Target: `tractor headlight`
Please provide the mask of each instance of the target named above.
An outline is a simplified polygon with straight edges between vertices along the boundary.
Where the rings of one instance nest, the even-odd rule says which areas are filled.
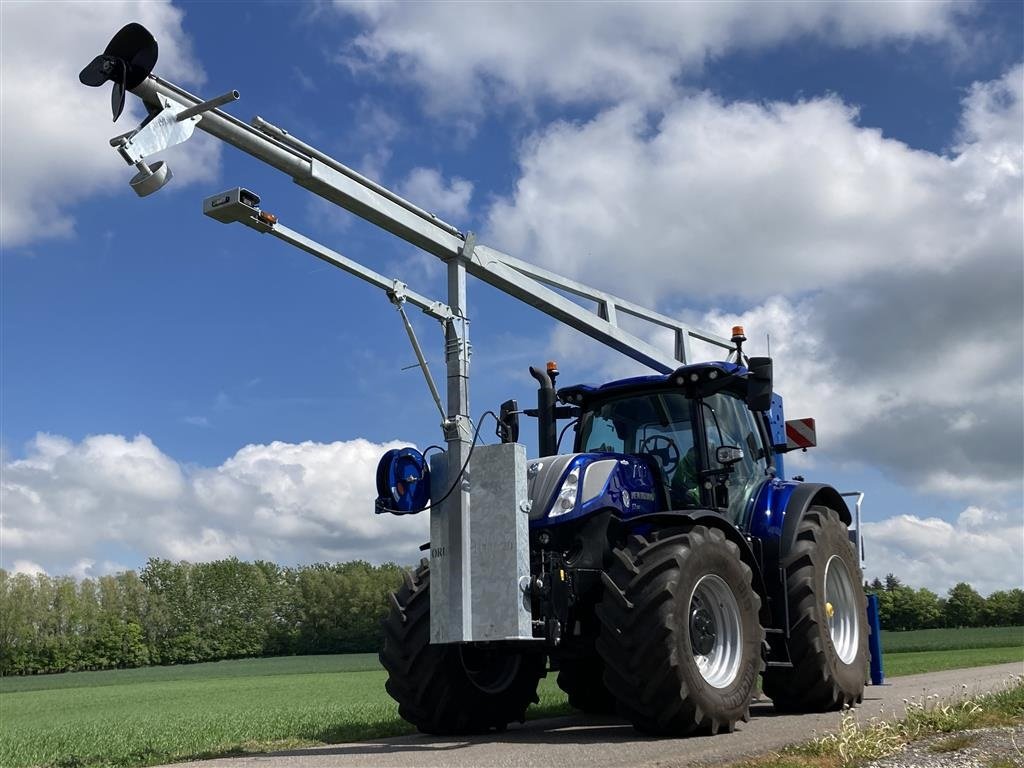
[[[553,506],[548,515],[551,518],[563,515],[575,508],[579,490],[579,481],[580,469],[577,467],[571,470],[564,479],[556,496]]]

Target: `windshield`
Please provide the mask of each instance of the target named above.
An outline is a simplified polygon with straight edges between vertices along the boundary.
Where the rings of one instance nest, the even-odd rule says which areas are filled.
[[[691,402],[683,394],[671,392],[658,392],[645,395],[631,393],[620,398],[606,400],[583,414],[580,421],[577,450],[588,452],[608,452],[650,455],[661,472],[664,483],[670,486],[673,507],[692,507],[700,504],[691,414]]]

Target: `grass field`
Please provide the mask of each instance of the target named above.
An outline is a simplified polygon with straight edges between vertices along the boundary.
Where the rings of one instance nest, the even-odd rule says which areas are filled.
[[[384,674],[373,654],[242,660],[185,666],[0,679],[0,767],[55,766],[62,768],[85,768],[95,766],[134,766],[239,752],[394,735],[409,732],[410,728],[397,717],[397,707],[384,691]],[[1003,642],[1003,647],[962,648],[963,631],[946,631],[946,635],[904,633],[923,637],[908,639],[888,635],[883,640],[889,650],[884,660],[887,676],[1012,661],[1024,661],[1024,628],[1007,628],[1016,631],[980,630],[976,643]],[[570,711],[552,676],[541,682],[540,704],[531,708],[530,717],[545,716]],[[933,649],[896,652],[893,648],[921,648]]]
[[[934,629],[898,632],[881,631],[881,639],[884,653],[896,653],[925,651],[1019,647],[1024,646],[1024,627],[1011,627],[966,628],[958,629]]]
[[[238,660],[194,665],[0,679],[0,767],[47,765],[65,768],[141,765],[248,750],[255,751],[317,743],[329,743],[405,733],[413,729],[397,717],[397,706],[384,691],[385,675],[374,654]],[[531,709],[532,716],[545,716],[570,711],[552,677],[541,682],[540,703]]]
[[[937,650],[900,653],[892,652],[883,655],[883,663],[885,675],[891,677],[943,670],[964,668],[1014,662],[1020,662],[1024,672],[1024,646],[974,649]]]

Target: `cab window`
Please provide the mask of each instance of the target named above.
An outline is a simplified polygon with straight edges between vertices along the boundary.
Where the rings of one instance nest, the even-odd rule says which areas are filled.
[[[603,416],[594,416],[591,423],[585,450],[597,452],[613,452],[622,453],[625,449],[624,440],[616,433],[615,424],[611,419]]]
[[[730,520],[737,525],[741,524],[748,518],[748,511],[758,490],[768,477],[768,464],[760,432],[754,416],[743,401],[729,394],[719,393],[704,399],[703,404],[705,433],[707,441],[707,453],[711,470],[721,468],[716,459],[716,449],[721,446],[735,446],[743,451],[743,458],[735,463],[726,483],[729,498],[728,513]]]

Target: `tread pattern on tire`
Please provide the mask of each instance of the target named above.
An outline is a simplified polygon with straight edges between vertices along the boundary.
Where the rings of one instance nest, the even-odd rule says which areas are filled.
[[[605,596],[597,612],[603,628],[597,647],[605,663],[604,683],[617,699],[621,714],[630,719],[638,730],[656,734],[683,735],[699,729],[713,732],[732,731],[737,720],[749,721],[749,703],[759,674],[764,665],[761,653],[764,632],[757,618],[761,600],[751,585],[751,570],[739,557],[739,548],[719,529],[696,525],[690,530],[658,533],[651,539],[634,534],[623,548],[614,550],[614,563],[604,577]],[[689,641],[680,636],[688,633],[689,617],[683,615],[681,628],[677,613],[680,609],[675,589],[682,570],[690,566],[683,560],[714,547],[723,559],[727,556],[739,570],[747,596],[746,669],[741,669],[735,684],[719,695],[691,675],[699,675],[691,659],[684,658]],[[684,664],[693,665],[692,674],[680,667]],[[744,600],[737,595],[742,613]],[[686,684],[689,676],[693,690]]]
[[[524,722],[527,706],[538,701],[536,692],[539,679],[545,675],[545,656],[536,653],[522,654],[517,673],[502,693],[486,693],[474,685],[466,674],[458,645],[430,645],[429,592],[429,563],[425,558],[415,572],[406,572],[402,586],[392,595],[390,611],[383,621],[384,644],[379,657],[389,676],[385,686],[389,695],[399,703],[399,715],[423,732],[438,735],[470,734],[505,729],[510,722]]]
[[[800,522],[795,543],[783,562],[791,622],[789,647],[793,668],[773,668],[766,671],[762,689],[779,711],[830,711],[862,702],[867,658],[866,602],[861,589],[862,578],[856,553],[848,544],[847,529],[836,511],[822,506],[811,506]],[[842,663],[833,648],[824,614],[824,560],[836,553],[836,543],[849,549],[849,557],[844,558],[853,579],[854,594],[859,596],[860,627],[859,649],[853,662],[848,665]]]

